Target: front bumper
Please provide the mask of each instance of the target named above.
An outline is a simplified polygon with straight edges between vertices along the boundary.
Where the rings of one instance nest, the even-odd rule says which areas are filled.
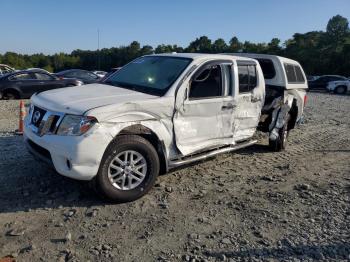
[[[48,134],[48,135],[39,136],[31,129],[28,118],[27,117],[24,127],[24,139],[29,152],[35,156],[38,159],[54,167],[55,170],[62,175],[79,180],[91,180],[97,175],[100,163],[106,148],[113,138],[110,134],[97,124],[85,134],[81,136],[61,136]]]

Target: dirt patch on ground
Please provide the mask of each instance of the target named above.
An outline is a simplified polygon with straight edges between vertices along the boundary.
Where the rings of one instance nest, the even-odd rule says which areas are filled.
[[[18,102],[0,101],[0,258],[11,254],[19,261],[203,261],[276,261],[323,260],[346,261],[350,259],[350,97],[325,94],[310,94],[305,114],[305,122],[290,134],[288,150],[281,153],[273,153],[268,150],[265,137],[255,146],[230,154],[225,154],[212,159],[159,177],[156,187],[145,197],[133,203],[118,205],[109,204],[101,200],[84,184],[62,177],[38,163],[26,152],[21,138],[8,133],[16,128],[18,116],[17,112]]]

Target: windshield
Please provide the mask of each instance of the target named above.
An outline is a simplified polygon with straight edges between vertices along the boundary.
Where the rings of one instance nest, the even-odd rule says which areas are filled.
[[[161,96],[165,94],[171,86],[185,69],[191,63],[192,59],[175,57],[157,56],[145,56],[147,57],[142,57],[135,60],[123,67],[104,81],[104,83],[141,92],[153,95],[157,95]]]

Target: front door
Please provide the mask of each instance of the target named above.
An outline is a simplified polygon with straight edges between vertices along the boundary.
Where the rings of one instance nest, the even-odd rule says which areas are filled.
[[[46,73],[36,72],[35,75],[36,81],[37,79],[38,90],[41,92],[53,89],[59,88],[63,85],[60,84],[60,81],[57,80],[52,76]]]
[[[233,101],[233,97],[228,94],[229,85],[231,85],[231,80],[232,66],[229,62],[221,61],[212,61],[204,65],[195,72],[185,89],[179,90],[185,92],[184,97],[178,98],[182,102],[175,113],[174,120],[174,126],[176,142],[177,147],[183,155],[188,155],[206,149],[229,144],[233,142],[232,137],[232,117],[234,106]]]
[[[235,92],[235,103],[236,107],[233,116],[233,133],[235,142],[237,142],[249,139],[254,135],[260,119],[261,112],[264,102],[265,93],[264,84],[264,79],[259,79],[258,75],[262,77],[262,73],[258,74],[258,69],[254,61],[237,61],[238,71],[238,88]]]

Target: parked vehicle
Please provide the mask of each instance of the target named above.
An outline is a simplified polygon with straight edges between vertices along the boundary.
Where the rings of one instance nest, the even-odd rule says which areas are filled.
[[[349,90],[350,92],[350,79],[346,79],[344,80],[332,81],[328,83],[327,87],[326,88],[329,92],[333,92],[337,94],[346,94]]]
[[[97,83],[100,79],[100,77],[92,72],[84,70],[78,69],[70,69],[68,70],[62,71],[55,74],[57,76],[61,78],[73,78],[77,79],[81,81],[85,84]]]
[[[37,158],[51,165],[62,175],[81,180],[90,180],[98,192],[114,201],[121,202],[131,201],[141,197],[151,189],[159,173],[163,173],[182,165],[205,159],[220,153],[228,152],[252,145],[257,142],[253,137],[257,129],[263,130],[269,134],[270,146],[275,151],[283,150],[286,146],[289,132],[302,117],[307,88],[306,77],[299,63],[289,59],[272,56],[265,56],[260,60],[263,70],[256,59],[229,55],[187,54],[166,54],[144,56],[132,61],[110,77],[105,83],[95,84],[74,88],[69,88],[41,93],[32,97],[30,110],[25,122],[24,138],[29,151]]]
[[[52,73],[44,69],[40,68],[29,68],[25,70],[32,71],[41,71],[48,74],[52,74]]]
[[[346,78],[342,76],[334,75],[324,75],[319,77],[314,80],[308,82],[309,89],[312,90],[326,90],[326,88],[329,82],[336,81],[341,81],[346,80]]]
[[[34,93],[41,92],[48,90],[70,86],[77,86],[82,85],[81,81],[74,79],[61,79],[51,74],[46,73],[40,70],[23,70],[7,74],[0,77],[0,98],[11,99],[30,98]]]
[[[15,71],[15,69],[9,66],[4,64],[0,64],[0,76],[6,74],[11,73]]]
[[[121,67],[116,67],[118,68],[112,68],[104,77],[100,79],[100,82],[103,82],[113,74],[121,69]]]
[[[107,73],[108,72],[102,71],[93,71],[93,73],[97,75],[101,78],[103,78]]]
[[[313,76],[307,75],[307,81],[313,81],[317,79],[318,78],[320,77],[318,76]]]

